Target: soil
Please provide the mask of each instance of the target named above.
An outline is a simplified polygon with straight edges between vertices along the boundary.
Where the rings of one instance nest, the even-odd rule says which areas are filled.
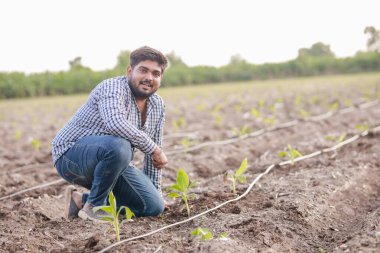
[[[110,250],[110,252],[380,252],[380,133],[373,133],[345,146],[335,152],[326,153],[291,165],[277,166],[268,174],[262,177],[246,197],[191,221],[147,237],[122,244]],[[230,93],[211,88],[211,94],[187,94],[183,100],[175,96],[166,95],[167,119],[165,129],[165,151],[182,150],[185,135],[190,145],[236,137],[235,129],[247,125],[252,132],[270,126],[264,119],[274,115],[278,124],[300,118],[299,111],[295,105],[298,93],[302,95],[302,107],[312,115],[322,114],[332,108],[334,103],[338,101],[338,109],[377,99],[379,80],[365,89],[358,85],[318,85],[313,82],[299,90],[285,89],[280,92],[267,88],[257,95],[258,90],[247,88],[241,92]],[[380,124],[380,104],[365,108],[356,108],[345,114],[336,113],[332,116],[315,122],[302,120],[295,126],[265,133],[255,138],[247,138],[231,144],[209,146],[198,150],[169,155],[170,164],[164,169],[163,184],[164,188],[174,183],[178,169],[183,167],[189,174],[190,179],[197,179],[198,183],[194,191],[196,198],[190,201],[191,213],[195,215],[235,197],[225,176],[226,171],[237,169],[244,158],[248,157],[247,183],[237,184],[237,193],[242,194],[250,183],[271,164],[283,161],[277,154],[290,144],[304,155],[335,145],[334,141],[325,140],[327,135],[338,136],[344,133],[347,138],[359,133],[357,125],[376,126]],[[68,184],[63,182],[40,189],[29,191],[0,201],[0,252],[97,252],[115,242],[115,236],[108,224],[99,224],[76,219],[68,221],[63,218],[64,201],[63,194]],[[0,198],[34,186],[60,179],[51,163],[50,141],[84,99],[65,98],[19,101],[0,104]],[[135,218],[121,227],[121,240],[143,234],[187,218],[187,211],[178,199],[172,208],[158,217]],[[205,242],[190,234],[198,226],[210,229],[215,238]],[[260,100],[266,101],[260,110],[264,116],[255,118],[251,112],[251,108],[259,108]],[[181,116],[187,121],[179,128],[172,123]],[[39,140],[41,147],[37,148],[30,143],[32,139]],[[228,233],[227,239],[221,239],[217,236],[224,232]],[[222,115],[222,123],[216,122],[215,115]],[[141,154],[136,156],[136,165],[140,164]],[[311,102],[316,95],[318,102]]]

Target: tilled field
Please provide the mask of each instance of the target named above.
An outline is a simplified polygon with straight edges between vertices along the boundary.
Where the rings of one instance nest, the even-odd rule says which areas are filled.
[[[380,125],[380,74],[369,75],[291,80],[245,84],[234,84],[170,90],[161,90],[166,103],[167,117],[165,128],[164,148],[169,157],[169,165],[164,169],[163,188],[174,183],[178,169],[183,168],[187,171],[191,180],[199,180],[194,191],[196,198],[189,201],[192,215],[196,215],[243,194],[250,183],[273,164],[277,164],[268,174],[261,177],[246,196],[190,221],[142,238],[123,243],[108,252],[380,252],[380,132],[372,132],[336,150],[297,162],[293,165],[277,165],[288,159],[277,156],[289,144],[304,155],[333,146],[356,135]],[[63,193],[68,184],[60,181],[51,161],[50,140],[86,98],[79,96],[0,102],[0,252],[97,252],[116,242],[114,233],[107,224],[96,224],[78,219],[68,221],[63,218]],[[186,209],[178,199],[172,208],[159,217],[137,218],[122,225],[121,240],[138,236],[187,219]],[[225,180],[226,171],[237,169],[244,158],[248,158],[247,183],[237,184],[237,195],[231,194],[231,183]],[[213,240],[203,241],[190,233],[198,227],[207,228],[214,234]],[[52,185],[36,189],[29,188],[53,182]],[[137,165],[141,164],[141,153],[135,157]],[[222,239],[217,236],[227,232],[227,238]]]

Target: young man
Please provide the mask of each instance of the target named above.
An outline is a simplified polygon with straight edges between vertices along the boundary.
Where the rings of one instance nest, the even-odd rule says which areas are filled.
[[[78,216],[83,219],[100,220],[103,214],[99,211],[94,214],[93,207],[107,204],[108,195],[112,190],[116,198],[118,206],[127,206],[138,216],[156,216],[163,212],[165,204],[161,192],[161,170],[167,163],[167,159],[161,148],[165,113],[163,100],[155,93],[160,86],[164,71],[168,64],[167,59],[162,53],[152,48],[144,46],[133,51],[130,56],[130,65],[127,70],[127,76],[116,77],[105,80],[94,88],[87,101],[58,133],[52,143],[53,147],[52,151],[53,161],[60,176],[70,183],[80,185],[90,190],[90,193],[78,193],[74,186],[69,186],[66,192],[66,204],[65,217],[70,218]],[[143,170],[135,168],[131,163],[135,147],[145,153]]]

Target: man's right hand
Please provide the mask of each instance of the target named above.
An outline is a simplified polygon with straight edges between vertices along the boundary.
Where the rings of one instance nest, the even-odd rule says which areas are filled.
[[[168,162],[167,158],[163,151],[158,147],[157,146],[151,155],[154,167],[160,169],[164,168],[164,167]]]

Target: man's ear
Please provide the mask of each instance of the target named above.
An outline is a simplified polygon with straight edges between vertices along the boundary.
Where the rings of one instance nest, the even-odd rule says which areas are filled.
[[[132,71],[133,71],[132,67],[129,65],[127,68],[127,74],[128,76],[131,75]]]

